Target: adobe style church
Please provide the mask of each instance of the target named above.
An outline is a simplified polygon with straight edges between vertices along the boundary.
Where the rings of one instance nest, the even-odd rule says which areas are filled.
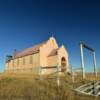
[[[5,67],[6,65],[5,71],[10,72],[33,72],[35,74],[47,74],[52,73],[58,70],[57,69],[57,68],[62,72],[66,71],[67,73],[68,69],[68,53],[63,44],[61,47],[58,47],[58,45],[54,37],[50,37],[46,42],[38,44],[38,45],[33,46],[30,48],[28,48],[20,52],[17,52],[15,48],[14,51],[13,57],[11,56],[7,56],[6,60],[6,64]]]

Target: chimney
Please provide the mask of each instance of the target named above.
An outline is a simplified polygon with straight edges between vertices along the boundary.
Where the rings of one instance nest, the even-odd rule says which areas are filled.
[[[14,51],[13,57],[14,59],[17,53],[15,48]]]

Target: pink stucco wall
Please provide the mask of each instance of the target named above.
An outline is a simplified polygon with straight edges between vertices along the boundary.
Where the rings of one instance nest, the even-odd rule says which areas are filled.
[[[40,49],[39,53],[34,54],[22,57],[12,60],[8,63],[6,63],[6,70],[19,71],[26,70],[26,71],[38,68],[39,71],[37,72],[40,73],[41,69],[41,67],[48,67],[57,66],[61,67],[61,59],[63,56],[66,60],[66,68],[68,69],[69,64],[68,61],[68,53],[64,46],[62,46],[59,48],[57,43],[54,37],[50,37],[48,41],[41,46]],[[45,69],[41,72],[45,73],[49,73],[55,71],[55,69],[48,69],[50,70],[46,69],[45,71]],[[57,49],[57,54],[52,56],[48,56],[51,52],[52,51],[54,50]],[[30,57],[32,57],[32,65],[30,62]],[[25,59],[25,64],[23,64],[23,59]],[[18,65],[18,61],[19,59],[19,63]]]
[[[44,44],[41,48],[40,46],[40,65],[43,67],[50,65],[49,63],[48,65],[48,56],[52,50],[56,49],[57,47],[58,49],[58,46],[55,39],[52,37],[46,42],[48,43]]]

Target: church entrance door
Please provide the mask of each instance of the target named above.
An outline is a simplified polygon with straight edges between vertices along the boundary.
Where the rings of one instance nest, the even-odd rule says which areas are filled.
[[[65,57],[62,57],[61,60],[61,71],[64,72],[66,71],[66,61]]]

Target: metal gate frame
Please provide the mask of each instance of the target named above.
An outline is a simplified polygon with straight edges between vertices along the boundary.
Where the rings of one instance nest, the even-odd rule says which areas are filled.
[[[94,69],[94,73],[96,78],[97,76],[96,63],[96,55],[95,50],[91,48],[82,42],[80,42],[80,47],[81,59],[81,63],[82,75],[83,79],[85,79],[85,74],[84,65],[84,61],[83,48],[85,48],[90,51],[92,52],[93,57]]]

